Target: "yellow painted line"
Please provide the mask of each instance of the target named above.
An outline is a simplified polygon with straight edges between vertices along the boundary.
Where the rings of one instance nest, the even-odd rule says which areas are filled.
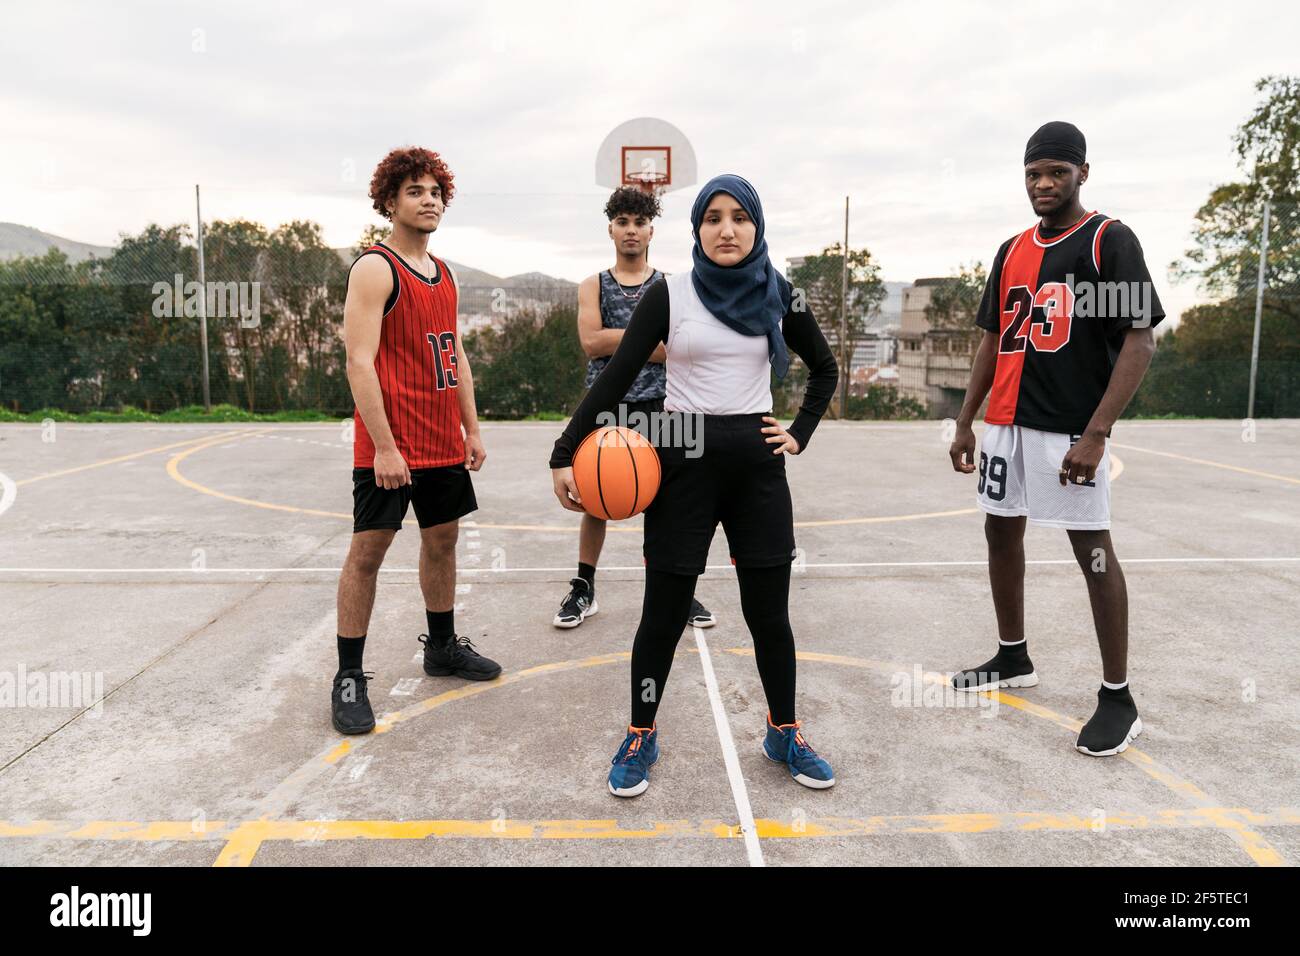
[[[19,487],[39,481],[73,474],[118,463],[201,442],[210,442],[217,438],[226,438],[243,434],[248,432],[226,432],[216,436],[205,436],[159,446],[148,449],[61,470],[38,475],[14,482]]]
[[[558,819],[526,820],[495,818],[491,819],[365,820],[258,820],[239,823],[213,822],[197,830],[191,821],[35,821],[28,823],[0,822],[0,837],[77,841],[170,842],[227,841],[222,853],[228,866],[245,854],[249,863],[257,846],[266,841],[421,840],[430,838],[584,840],[681,838],[710,839],[742,839],[739,824],[716,819],[655,821],[628,827],[613,819]],[[795,820],[764,818],[755,820],[760,837],[771,839],[807,839],[870,836],[889,833],[946,834],[979,834],[993,832],[1086,832],[1104,830],[1220,829],[1246,826],[1300,827],[1300,808],[1286,807],[1265,811],[1236,807],[1165,808],[1147,813],[1114,813],[1099,817],[1068,812],[1030,811],[949,813],[909,815],[875,815],[863,818],[826,817]]]
[[[241,825],[232,835],[213,866],[246,866],[251,864],[274,812],[293,803],[312,781],[347,756],[360,750],[370,741],[415,718],[451,702],[468,698],[542,675],[605,665],[630,660],[630,652],[617,652],[584,658],[543,664],[507,674],[492,681],[473,683],[425,699],[376,720],[375,730],[370,734],[357,736],[332,743],[321,753],[304,763],[264,797],[257,806],[262,810],[261,819]]]
[[[193,820],[174,821],[55,821],[44,820],[22,823],[0,820],[0,838],[34,838],[102,841],[151,842],[198,842],[225,838],[224,833],[228,825],[225,821],[209,821],[197,826]]]
[[[242,823],[226,842],[213,865],[223,867],[236,867],[249,866],[261,845],[268,825],[267,820]]]
[[[256,501],[238,496],[230,495],[205,486],[186,478],[180,471],[179,466],[181,462],[191,455],[206,449],[230,442],[236,438],[266,433],[272,429],[263,429],[241,433],[233,438],[213,440],[186,450],[172,457],[166,464],[167,473],[180,484],[193,490],[225,500],[250,506],[279,511],[310,514],[327,517],[345,517],[351,520],[351,515],[342,515],[338,513],[296,507]]]
[[[1174,453],[1154,450],[1125,444],[1118,444],[1112,443],[1113,447],[1117,447],[1163,457],[1217,468],[1292,484],[1300,485],[1300,478],[1272,473]]]
[[[1212,799],[1193,783],[1155,760],[1135,746],[1131,746],[1118,757],[1132,764],[1179,796],[1198,805],[1199,810],[1213,807]],[[1262,836],[1240,821],[1225,818],[1220,828],[1257,864],[1263,866],[1285,865],[1285,860]],[[979,692],[984,697],[1047,721],[1076,734],[1082,727],[1081,721],[1060,714],[1046,707],[1002,690]],[[911,673],[911,668],[895,663],[855,657],[811,652],[796,652],[797,659],[870,669],[886,674]],[[947,684],[947,675],[927,671],[923,677],[926,682],[943,686]],[[734,655],[753,657],[753,648],[732,648],[725,651]]]
[[[630,660],[631,652],[617,652],[581,659],[543,664],[505,675],[492,681],[472,684],[428,698],[377,720],[374,734],[381,734],[392,730],[395,726],[415,718],[447,703],[475,696],[490,690],[516,683],[541,675],[608,664]]]
[[[953,510],[889,516],[876,516],[853,518],[800,521],[793,522],[795,527],[822,527],[844,525],[854,525],[911,521],[965,515],[978,513],[978,509],[973,507]]]
[[[374,734],[338,742],[300,767],[261,801],[263,805],[289,804],[322,772],[375,737],[445,704],[543,674],[630,660],[628,651],[611,654],[540,665],[481,684],[472,684],[428,698],[378,720]],[[1133,746],[1121,756],[1181,797],[1198,804],[1201,811],[1211,810],[1209,797],[1195,785],[1161,765]],[[249,866],[263,840],[268,839],[269,814],[259,821],[242,824],[229,839],[218,858],[215,866]],[[1259,865],[1283,865],[1285,861],[1246,821],[1230,816],[1210,816],[1205,819],[1218,820],[1217,827],[1227,833]],[[985,692],[986,698],[996,693],[998,701],[1077,734],[1082,722],[1068,718],[1040,705],[1005,692]],[[813,652],[798,652],[798,659],[863,668],[885,673],[907,672],[902,665],[863,658]],[[730,648],[724,652],[742,656],[753,656],[752,648]],[[931,683],[946,683],[944,675],[928,672],[924,678]]]
[[[202,484],[184,476],[178,465],[191,454],[226,442],[213,440],[174,457],[167,463],[167,471],[172,478],[191,490],[235,503],[275,511],[306,514],[352,521],[352,514],[259,501],[226,493]],[[979,508],[967,508],[909,514],[801,521],[794,521],[794,528],[845,526],[905,522],[978,514]],[[574,534],[580,530],[579,525],[515,524],[500,524],[476,522],[475,528],[490,530]],[[640,534],[643,530],[641,523],[631,525],[618,521],[607,522],[607,531],[617,533]],[[1112,483],[1124,471],[1124,463],[1112,454],[1111,471]],[[255,432],[261,434],[280,429],[265,428]]]

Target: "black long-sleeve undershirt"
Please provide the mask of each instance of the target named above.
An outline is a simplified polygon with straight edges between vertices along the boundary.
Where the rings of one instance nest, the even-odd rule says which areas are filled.
[[[667,282],[659,282],[648,288],[635,309],[618,347],[574,413],[562,435],[556,440],[550,460],[551,469],[571,466],[573,454],[581,440],[595,428],[597,415],[614,409],[658,344],[667,340],[669,331],[669,295]],[[782,323],[783,338],[789,349],[808,365],[809,376],[800,410],[788,431],[798,442],[802,453],[836,390],[838,375],[837,362],[811,311],[787,311]]]

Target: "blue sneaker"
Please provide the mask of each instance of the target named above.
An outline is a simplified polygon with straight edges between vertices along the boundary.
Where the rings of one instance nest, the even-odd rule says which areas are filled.
[[[608,785],[611,793],[620,797],[632,797],[642,794],[648,787],[648,770],[658,759],[657,728],[638,728],[629,726],[627,736],[612,761],[613,765],[608,778]]]
[[[799,722],[778,726],[771,723],[770,713],[767,718],[767,732],[763,747],[764,754],[773,761],[786,764],[794,780],[809,788],[824,789],[833,786],[835,781],[832,769],[827,761],[818,756],[801,734]]]

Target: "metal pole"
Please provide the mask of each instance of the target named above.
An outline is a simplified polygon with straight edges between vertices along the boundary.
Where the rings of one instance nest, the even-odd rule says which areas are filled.
[[[841,364],[843,371],[841,382],[840,411],[840,419],[847,417],[847,404],[851,374],[851,350],[848,345],[847,306],[847,288],[849,245],[849,196],[845,195],[844,238],[842,261],[841,290],[841,317],[840,330]]]
[[[1252,345],[1247,418],[1253,420],[1255,403],[1257,374],[1261,333],[1262,310],[1264,290],[1266,281],[1266,267],[1269,237],[1270,217],[1270,204],[1266,201],[1264,205],[1260,247],[1254,326]]]
[[[207,288],[205,278],[205,266],[203,240],[203,227],[201,215],[199,184],[196,184],[196,206],[198,269],[198,276],[201,293],[200,321],[202,360],[202,393],[205,412],[211,412],[209,380],[209,365],[207,323]]]

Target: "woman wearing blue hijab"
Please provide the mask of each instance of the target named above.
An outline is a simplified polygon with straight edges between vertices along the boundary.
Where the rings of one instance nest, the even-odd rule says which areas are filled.
[[[557,498],[569,510],[582,511],[571,465],[575,448],[597,426],[597,415],[612,411],[659,342],[666,344],[665,415],[692,417],[700,447],[686,448],[687,441],[656,441],[662,468],[660,489],[645,513],[645,594],[631,660],[631,721],[609,775],[609,790],[617,796],[634,797],[648,788],[650,767],[658,757],[657,709],[717,525],[724,528],[769,710],[763,752],[806,786],[821,789],[834,785],[832,768],[805,740],[795,717],[795,649],[788,610],[790,572],[795,550],[792,507],[784,457],[802,452],[835,391],[838,374],[834,358],[810,311],[793,306],[792,288],[769,262],[761,202],[751,183],[731,173],[710,179],[692,204],[693,267],[646,289],[612,358],[579,405],[549,459]],[[792,349],[810,368],[800,412],[787,430],[772,415],[771,374],[785,378]],[[669,427],[660,431],[681,438],[691,431]]]

